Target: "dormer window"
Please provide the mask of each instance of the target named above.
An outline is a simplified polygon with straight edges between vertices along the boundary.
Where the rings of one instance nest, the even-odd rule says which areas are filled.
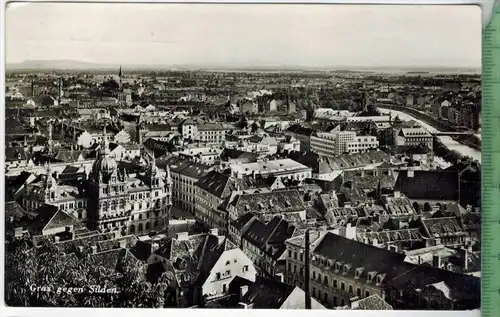
[[[335,267],[335,271],[337,272],[340,271],[341,267],[341,264],[340,263],[336,263]]]
[[[357,268],[355,271],[355,279],[356,279],[360,278],[364,270],[364,269],[362,266],[361,268]]]
[[[385,274],[378,274],[376,278],[376,284],[379,285],[381,284],[385,277]]]
[[[368,275],[368,283],[371,283],[376,275],[378,273],[374,272],[369,272]]]
[[[351,267],[351,265],[347,264],[346,263],[343,267],[343,274],[346,275]]]

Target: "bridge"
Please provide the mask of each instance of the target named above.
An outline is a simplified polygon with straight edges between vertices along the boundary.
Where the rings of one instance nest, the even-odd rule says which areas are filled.
[[[432,132],[431,134],[434,136],[469,136],[474,135],[474,133],[470,131],[465,131],[461,132]]]

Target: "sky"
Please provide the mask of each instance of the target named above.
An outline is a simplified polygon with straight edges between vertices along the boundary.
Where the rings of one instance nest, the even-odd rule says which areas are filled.
[[[75,60],[95,63],[133,65],[185,65],[239,67],[386,67],[438,67],[481,68],[481,9],[475,6],[400,6],[237,4],[168,4],[33,3],[6,8],[6,63],[16,63],[28,60]]]

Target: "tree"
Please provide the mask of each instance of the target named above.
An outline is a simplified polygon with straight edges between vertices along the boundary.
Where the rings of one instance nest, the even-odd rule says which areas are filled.
[[[154,284],[147,281],[145,275],[145,267],[141,262],[128,260],[120,261],[115,269],[96,262],[95,257],[90,256],[88,252],[76,255],[62,255],[57,247],[48,240],[39,247],[34,247],[28,238],[19,238],[8,244],[6,255],[6,272],[5,276],[6,294],[5,299],[8,306],[63,307],[163,307],[168,294],[167,290],[173,279],[171,275],[165,274]],[[91,286],[96,286],[110,290],[116,289],[116,293],[105,293],[97,292]]]

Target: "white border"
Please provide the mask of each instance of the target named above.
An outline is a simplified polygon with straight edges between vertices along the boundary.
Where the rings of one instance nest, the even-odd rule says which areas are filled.
[[[111,314],[118,314],[122,317],[146,316],[150,317],[168,314],[175,314],[175,316],[205,316],[212,313],[216,313],[218,317],[231,317],[236,313],[241,316],[258,314],[288,316],[304,316],[310,313],[304,310],[293,311],[277,310],[265,310],[261,311],[251,310],[200,310],[178,309],[116,309],[94,308],[13,308],[5,306],[4,299],[4,245],[3,241],[4,235],[4,203],[0,203],[0,240],[0,261],[2,265],[0,272],[0,316],[10,317],[25,316],[67,317],[68,313],[74,316],[84,316],[90,314],[94,317],[107,316]],[[158,0],[141,1],[133,0],[116,0],[100,1],[96,0],[74,1],[66,1],[58,0],[53,2],[94,2],[127,3],[141,2],[154,3],[267,3],[280,3],[297,4],[301,3],[328,4],[401,4],[464,5],[480,5],[483,10],[483,27],[488,24],[494,7],[500,0],[386,0],[331,0],[327,1],[323,0],[310,1],[304,0],[287,0],[256,1],[246,0],[239,1],[217,0],[211,1],[197,0],[172,1]],[[362,311],[343,311],[327,310],[325,311],[314,311],[315,316],[347,316],[351,317],[372,316],[382,317],[403,315],[409,317],[435,316],[444,317],[480,317],[479,311]],[[0,66],[0,104],[4,106],[5,80],[5,12],[7,2],[29,3],[33,2],[50,2],[42,0],[18,1],[0,0],[3,4],[0,9],[0,49],[0,58],[3,62]],[[4,201],[4,167],[0,172],[0,201]],[[4,161],[4,138],[0,136],[0,161]],[[5,119],[1,119],[0,124],[0,131],[3,137],[5,127]]]

